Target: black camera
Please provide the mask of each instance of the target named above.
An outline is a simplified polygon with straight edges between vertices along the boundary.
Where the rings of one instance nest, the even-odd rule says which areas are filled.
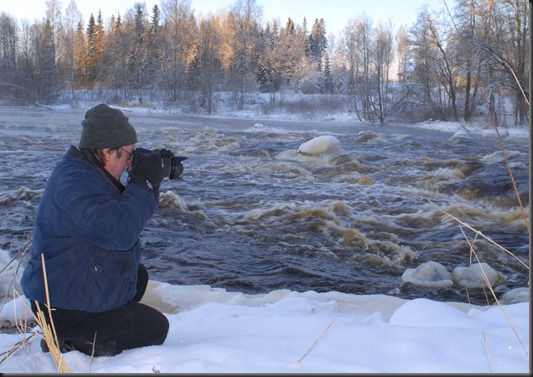
[[[160,150],[164,176],[171,180],[179,177],[183,172],[184,168],[181,162],[188,158],[184,156],[177,156],[172,152],[165,149]],[[139,161],[148,156],[152,153],[152,151],[144,148],[135,148],[132,153],[132,166],[135,166]]]

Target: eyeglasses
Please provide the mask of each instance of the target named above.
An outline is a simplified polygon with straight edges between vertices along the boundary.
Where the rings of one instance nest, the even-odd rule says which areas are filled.
[[[120,148],[122,151],[127,153],[128,155],[127,160],[130,161],[131,161],[133,157],[133,153],[129,152],[123,148],[121,146]]]

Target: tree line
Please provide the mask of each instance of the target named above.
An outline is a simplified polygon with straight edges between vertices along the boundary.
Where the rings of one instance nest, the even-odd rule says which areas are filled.
[[[456,0],[453,7],[449,3],[437,11],[421,8],[413,25],[402,25],[394,32],[391,20],[376,22],[365,15],[353,17],[338,35],[327,33],[325,19],[315,19],[309,26],[305,17],[300,25],[289,17],[283,24],[278,18],[262,23],[262,8],[253,0],[236,0],[230,8],[196,18],[190,0],[163,0],[148,11],[144,3],[137,3],[123,16],[114,14],[105,22],[100,11],[91,15],[85,24],[74,0],[61,12],[60,0],[47,0],[47,13],[42,19],[32,22],[18,20],[4,12],[0,13],[0,98],[3,103],[52,103],[67,92],[74,102],[81,91],[113,91],[116,102],[163,100],[166,106],[188,106],[191,111],[214,112],[217,92],[230,93],[233,107],[243,109],[248,94],[260,92],[269,94],[265,109],[275,110],[282,93],[334,96],[360,120],[382,123],[391,118],[418,121],[428,119],[468,121],[481,112],[486,104],[511,114],[514,124],[526,124],[528,120],[529,44],[528,3],[524,0]]]

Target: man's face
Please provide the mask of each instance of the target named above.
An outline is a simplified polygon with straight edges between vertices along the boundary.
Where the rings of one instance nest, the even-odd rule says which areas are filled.
[[[105,169],[114,177],[118,180],[124,171],[127,167],[131,167],[131,159],[132,153],[134,149],[134,143],[117,149],[104,149],[104,155],[106,160]]]

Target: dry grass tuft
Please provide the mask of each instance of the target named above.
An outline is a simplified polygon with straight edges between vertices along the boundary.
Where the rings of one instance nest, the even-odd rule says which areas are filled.
[[[45,314],[38,308],[37,315],[34,315],[36,321],[39,326],[43,331],[43,335],[40,335],[45,341],[48,347],[51,356],[58,369],[58,373],[70,373],[70,369],[63,359],[63,355],[60,350],[58,341],[53,324],[53,321],[50,315],[50,320],[52,327],[47,323],[45,318]]]
[[[19,323],[17,319],[15,326],[23,339],[18,342],[8,351],[1,354],[1,355],[5,355],[0,361],[0,365],[5,361],[15,352],[20,348],[26,345],[29,339],[36,335],[36,332],[27,337],[27,318],[23,318],[25,319]],[[15,298],[14,296],[13,304],[14,302],[15,318],[18,318],[16,310]],[[15,296],[19,296],[18,292],[14,289],[13,294]]]
[[[48,347],[50,353],[58,369],[58,373],[71,373],[68,365],[64,362],[62,353],[61,353],[57,336],[53,322],[51,311],[47,278],[44,254],[41,254],[42,267],[43,271],[46,299],[46,304],[51,326],[47,323],[44,313],[40,309],[39,305],[37,305],[37,315],[34,314],[35,320],[43,332],[43,337]]]
[[[37,325],[41,328],[43,333],[34,332],[28,337],[28,321],[26,317],[19,322],[16,310],[16,298],[20,296],[14,286],[14,280],[18,275],[18,271],[21,265],[20,260],[8,290],[13,292],[14,298],[16,325],[17,331],[22,335],[22,340],[16,343],[10,350],[6,352],[4,357],[0,362],[1,364],[20,348],[26,345],[28,340],[36,335],[43,339],[46,343],[53,360],[57,367],[59,373],[70,373],[70,369],[63,359],[63,356],[60,351],[59,344],[53,323],[50,307],[49,293],[45,263],[43,253],[41,257],[43,272],[48,312],[51,326],[47,323],[45,315],[38,306],[37,314],[34,314],[28,305],[26,304],[27,312],[31,313]],[[31,244],[31,240],[23,244],[18,253],[9,263],[4,269],[29,250]],[[2,303],[2,307],[5,303],[5,302]]]
[[[53,323],[53,320],[51,315],[50,304],[48,293],[48,288],[44,258],[44,257],[41,253],[44,278],[48,312],[50,320],[51,326],[46,322],[45,314],[41,311],[39,306],[37,306],[37,314],[34,313],[26,303],[27,312],[31,313],[37,324],[42,329],[43,334],[36,332],[27,337],[27,317],[19,323],[18,319],[16,326],[23,338],[22,340],[15,344],[13,348],[7,352],[5,357],[0,361],[0,365],[6,360],[17,350],[25,345],[29,339],[36,335],[44,339],[48,347],[51,356],[58,369],[58,373],[71,373],[70,369],[63,359],[63,356],[59,348],[59,344]],[[13,294],[19,296],[15,289]],[[15,307],[15,317],[18,318]]]

